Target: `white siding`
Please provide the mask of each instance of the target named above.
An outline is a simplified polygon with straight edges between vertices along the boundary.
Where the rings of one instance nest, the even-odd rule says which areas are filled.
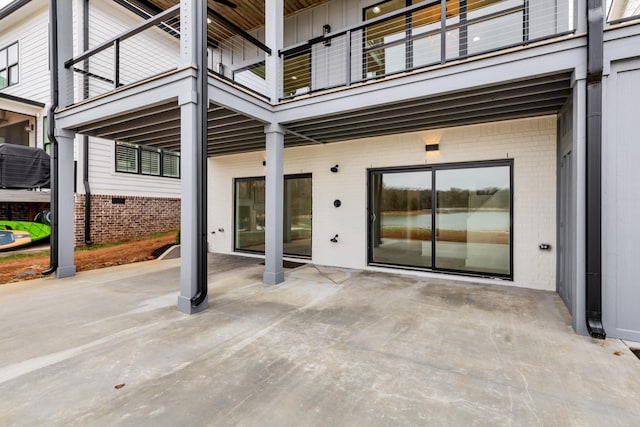
[[[120,46],[120,82],[126,85],[176,68],[179,60],[178,52],[179,46],[179,39],[172,36],[158,28],[154,27],[123,41]],[[89,15],[89,48],[94,47],[130,29],[143,21],[143,19],[119,6],[114,2],[95,2],[90,2]],[[90,58],[90,71],[95,74],[113,80],[114,76],[114,51],[112,47]],[[112,89],[112,85],[90,78],[91,96],[96,95]]]
[[[48,35],[48,9],[45,2],[35,2],[31,8],[36,9],[20,21],[16,21],[17,12],[4,19],[8,22],[16,22],[6,28],[1,27],[0,36],[0,49],[16,41],[19,43],[19,84],[2,89],[2,93],[4,93],[47,104],[50,98],[49,87]],[[36,4],[42,6],[36,8]]]
[[[555,291],[556,281],[556,251],[542,251],[537,247],[541,243],[549,243],[555,248],[556,234],[556,117],[544,117],[397,135],[315,146],[293,148],[285,150],[285,174],[312,173],[313,199],[313,262],[319,264],[361,269],[366,267],[367,218],[366,209],[367,168],[504,159],[514,159],[514,285]],[[222,228],[226,232],[217,232],[208,238],[211,251],[228,253],[233,251],[233,179],[237,177],[264,176],[264,152],[210,158],[209,213],[209,232]],[[426,141],[440,141],[440,152],[425,154]],[[335,164],[340,164],[340,173],[332,174],[328,169]],[[339,244],[332,244],[328,240],[336,234],[340,235]],[[334,208],[332,201],[337,198],[344,204],[338,209]]]
[[[92,194],[131,196],[159,197],[176,198],[180,197],[180,179],[121,173],[115,171],[115,146],[114,141],[96,138],[89,138],[89,177]],[[78,192],[85,193],[79,180]],[[81,174],[81,164],[79,163],[78,168]]]

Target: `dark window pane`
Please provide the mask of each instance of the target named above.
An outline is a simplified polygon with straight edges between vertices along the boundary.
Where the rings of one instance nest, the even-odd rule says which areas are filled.
[[[18,63],[18,44],[16,43],[8,47],[7,52],[7,64],[9,65],[13,65]]]
[[[160,160],[161,156],[160,152],[156,151],[152,151],[147,149],[142,149],[140,154],[141,156],[141,174],[160,176]]]
[[[8,79],[8,83],[9,85],[13,85],[18,83],[18,65],[15,65],[9,68]]]
[[[310,70],[311,59],[309,53],[304,53],[284,60],[284,64],[283,93],[284,97],[289,97],[308,93],[311,89],[311,68]]]
[[[372,205],[371,229],[373,256],[373,261],[382,263],[431,267],[432,246],[431,241],[432,207],[431,175],[430,171],[403,172],[377,173],[373,174],[371,186],[373,206]]]
[[[163,176],[168,177],[172,177],[176,178],[180,177],[180,156],[172,153],[165,152],[163,155]]]
[[[436,215],[436,267],[440,268],[476,272],[501,274],[506,275],[510,274],[510,245],[511,211],[510,166],[505,166],[441,170],[436,171],[437,210]]]
[[[128,145],[120,143],[117,143],[115,148],[116,150],[116,171],[121,172],[138,173],[138,148],[135,146]]]
[[[311,216],[312,202],[312,177],[293,176],[295,177],[285,177],[284,187],[283,244],[283,252],[288,255],[301,256],[311,256],[312,246],[312,220]],[[235,246],[237,250],[264,252],[265,244],[265,180],[261,178],[247,180],[236,180],[235,187]]]
[[[284,254],[311,256],[311,249],[312,225],[311,221],[312,209],[312,181],[311,177],[305,178],[299,178],[287,178],[284,182],[284,243],[283,250]]]
[[[258,180],[237,180],[235,192],[235,211],[236,215],[235,222],[235,241],[236,249],[253,251],[264,252],[265,238],[265,181],[262,179]]]

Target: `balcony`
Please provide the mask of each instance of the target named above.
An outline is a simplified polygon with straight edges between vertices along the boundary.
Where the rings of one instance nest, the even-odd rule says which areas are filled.
[[[210,73],[259,97],[276,103],[327,90],[367,82],[417,70],[438,67],[573,33],[576,26],[572,0],[433,0],[423,1],[389,0],[363,9],[345,0],[340,13],[329,12],[334,2],[316,1],[303,2],[306,7],[298,10],[285,1],[284,39],[287,46],[278,52],[282,71],[276,96],[269,96],[266,85],[267,78],[266,59],[273,51],[265,43],[264,5],[240,0],[236,9],[214,2],[209,3],[208,66]],[[178,2],[140,2],[133,0],[117,1],[139,15],[139,21],[113,23],[115,28],[103,29],[100,19],[104,6],[90,6],[87,46],[64,64],[76,73],[74,93],[76,102],[96,97],[175,70],[179,67],[180,21]],[[613,2],[617,15],[632,13],[617,2]],[[337,21],[357,23],[338,28]],[[311,16],[328,16],[320,21]],[[320,26],[315,22],[329,22]]]

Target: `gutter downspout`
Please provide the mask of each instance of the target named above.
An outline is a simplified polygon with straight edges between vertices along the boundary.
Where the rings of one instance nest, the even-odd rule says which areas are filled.
[[[85,135],[83,138],[83,184],[85,192],[84,215],[84,241],[86,245],[92,246],[91,235],[91,190],[89,182],[89,137]],[[89,0],[83,1],[83,50],[86,51],[89,49]],[[84,99],[89,98],[89,86],[88,88],[89,79],[88,75],[84,74],[83,79],[83,92]],[[88,72],[88,61],[84,61],[84,69]]]
[[[51,185],[52,189],[51,208],[52,215],[51,234],[50,264],[49,268],[41,272],[42,275],[49,275],[55,272],[58,267],[58,238],[59,240],[58,213],[58,142],[55,135],[55,112],[58,107],[59,99],[58,74],[58,55],[57,0],[50,0],[49,5],[50,35],[49,33],[50,47],[50,59],[51,69],[50,73],[51,93],[51,104],[48,111],[48,127],[47,132],[52,145],[51,168],[53,172]]]
[[[602,87],[603,65],[603,36],[604,16],[602,0],[588,0],[587,25],[587,64],[586,107],[587,111],[586,124],[586,285],[585,293],[586,297],[585,306],[586,324],[590,335],[595,338],[605,339],[606,335],[602,322],[602,236],[601,212],[602,190],[601,186],[602,162]]]
[[[205,301],[208,293],[207,266],[207,253],[208,253],[206,232],[207,228],[207,205],[206,201],[207,189],[208,139],[208,82],[208,77],[206,60],[207,56],[207,0],[201,0],[201,8],[199,12],[197,25],[200,38],[197,42],[198,46],[197,89],[199,93],[200,108],[198,112],[199,127],[197,144],[200,151],[199,162],[195,167],[199,168],[197,188],[198,194],[196,208],[200,210],[199,220],[197,226],[197,243],[199,252],[197,256],[197,292],[191,299],[191,307],[197,307]]]

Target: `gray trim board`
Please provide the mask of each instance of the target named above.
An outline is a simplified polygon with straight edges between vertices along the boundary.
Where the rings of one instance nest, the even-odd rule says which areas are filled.
[[[31,0],[15,0],[0,10],[0,20],[1,20],[7,17],[18,10],[22,7],[29,3],[30,3]]]
[[[27,105],[43,108],[45,107],[45,104],[40,102],[31,100],[24,98],[19,97],[17,96],[4,93],[0,93],[0,99],[6,99],[6,100],[15,102]]]

